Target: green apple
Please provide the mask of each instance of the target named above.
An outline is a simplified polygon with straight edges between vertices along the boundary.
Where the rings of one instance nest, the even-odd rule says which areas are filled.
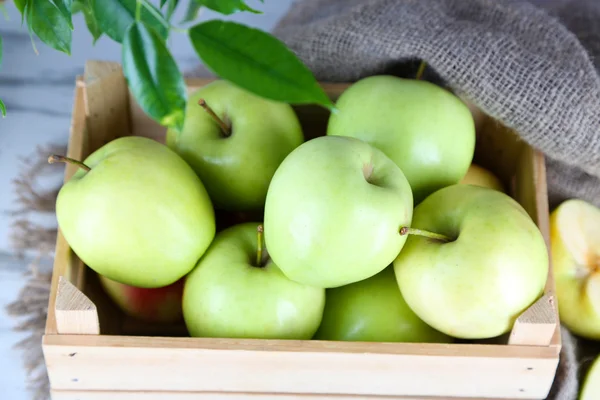
[[[367,279],[337,288],[327,289],[325,309],[321,325],[314,338],[318,340],[387,342],[430,342],[447,343],[453,339],[432,328],[421,320],[408,306],[402,296],[396,281],[393,267],[389,266],[379,273]]]
[[[458,183],[466,173],[472,161],[475,145],[475,124],[468,106],[452,93],[430,82],[384,75],[367,77],[353,84],[341,94],[336,104],[338,112],[331,115],[327,128],[327,134],[356,137],[365,141],[381,150],[400,167],[411,185],[415,204],[419,203],[428,195],[440,188]]]
[[[561,203],[550,215],[550,234],[552,261],[559,315],[562,323],[574,333],[582,337],[593,340],[600,340],[600,209],[586,201],[578,199],[570,199]]]
[[[265,240],[274,261],[289,278],[298,282],[324,288],[331,288],[349,284],[371,277],[391,264],[404,245],[406,237],[399,234],[400,228],[411,223],[413,206],[411,190],[402,170],[381,151],[358,139],[338,136],[321,136],[306,142],[293,151],[283,162],[275,173],[267,194],[264,219]]]
[[[394,263],[395,272],[400,290],[410,308],[423,320],[432,327],[452,337],[467,339],[485,339],[499,336],[510,331],[517,317],[542,295],[547,279],[549,264],[548,250],[542,233],[521,205],[507,195],[492,189],[478,186],[457,184],[436,191],[415,208],[411,228],[405,231],[410,236]]]
[[[173,284],[157,288],[141,288],[116,282],[98,274],[99,281],[106,294],[124,313],[139,320],[148,322],[164,324],[178,322],[182,320],[182,299],[184,283],[185,278],[180,279]]]
[[[592,363],[585,375],[581,386],[581,390],[578,397],[578,400],[596,400],[600,399],[600,356],[596,355],[593,359]]]
[[[151,139],[134,136],[128,136],[116,139],[102,146],[83,161],[67,159],[59,156],[51,156],[50,161],[64,161],[78,164],[81,168],[61,187],[56,203],[56,215],[59,228],[72,249],[90,268],[112,280],[129,285],[144,288],[155,288],[170,285],[188,273],[207,249],[216,233],[214,211],[209,197],[200,179],[184,160],[166,146]]]
[[[469,168],[466,174],[459,183],[464,184],[469,184],[486,187],[497,190],[501,192],[505,192],[504,186],[498,177],[489,170],[478,165],[473,163]]]
[[[297,115],[289,104],[273,101],[259,97],[225,80],[217,80],[202,87],[191,95],[187,104],[183,131],[178,133],[170,129],[167,134],[167,144],[189,163],[204,183],[216,209],[231,211],[247,211],[262,210],[270,181],[278,166],[289,153],[304,141],[303,133]]]
[[[186,279],[183,298],[183,310],[185,322],[191,336],[196,337],[287,339],[308,340],[313,336],[320,324],[325,303],[325,289],[301,284],[288,279],[268,256],[268,247],[264,249],[262,226],[257,223],[249,222],[230,227],[218,233],[204,256]]]

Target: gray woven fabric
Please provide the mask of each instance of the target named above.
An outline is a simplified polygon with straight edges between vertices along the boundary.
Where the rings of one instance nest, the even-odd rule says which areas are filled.
[[[562,346],[559,363],[554,381],[547,400],[576,400],[578,396],[581,381],[580,374],[580,360],[577,354],[585,347],[578,344],[578,339],[568,331],[565,327],[561,327],[561,334]]]
[[[276,27],[274,33],[296,52],[321,81],[354,81],[366,76],[394,71],[414,72],[415,60],[424,59],[446,85],[496,119],[517,131],[525,141],[544,152],[548,158],[549,195],[552,206],[569,197],[580,197],[600,206],[600,78],[593,62],[593,57],[600,57],[600,0],[539,0],[535,1],[513,0],[307,0],[296,2]]]
[[[549,197],[551,208],[568,198],[581,198],[600,206],[600,27],[600,0],[305,0],[296,2],[273,31],[305,62],[319,80],[337,82],[354,81],[370,75],[388,73],[400,76],[414,76],[419,60],[425,60],[434,73],[430,78],[444,84],[494,118],[518,132],[524,141],[546,154]],[[556,378],[548,400],[575,400],[589,361],[598,353],[598,347],[581,340],[563,328],[563,348]]]

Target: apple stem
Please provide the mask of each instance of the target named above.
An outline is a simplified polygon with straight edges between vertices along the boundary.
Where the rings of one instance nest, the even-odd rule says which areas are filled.
[[[92,169],[86,165],[82,162],[68,157],[57,155],[50,155],[48,158],[48,163],[52,164],[54,163],[61,162],[73,164],[86,171],[90,171]]]
[[[416,80],[421,80],[422,77],[424,73],[427,63],[424,61],[422,61],[419,66],[418,70],[416,74]]]
[[[231,132],[230,131],[230,127],[227,126],[222,119],[220,119],[212,109],[206,102],[204,99],[200,99],[198,102],[199,105],[204,108],[204,109],[213,119],[220,127],[223,134],[226,137],[230,136]]]
[[[256,266],[260,268],[264,266],[263,263],[263,246],[264,232],[264,228],[262,224],[260,224],[257,228],[257,249]]]
[[[409,234],[413,235],[422,236],[446,242],[451,242],[451,239],[444,235],[419,229],[407,227],[402,227],[400,230],[400,235],[405,235]]]

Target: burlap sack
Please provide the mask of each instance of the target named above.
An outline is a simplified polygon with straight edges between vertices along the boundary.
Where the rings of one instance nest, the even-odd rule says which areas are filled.
[[[433,79],[447,86],[491,116],[517,131],[525,141],[546,154],[550,204],[552,208],[567,198],[581,198],[600,206],[600,78],[594,61],[600,58],[600,0],[392,0],[305,0],[296,2],[272,32],[301,58],[321,81],[355,81],[365,76],[388,73],[403,76],[414,76],[419,60],[425,60],[433,72]],[[587,368],[598,353],[598,344],[580,340],[563,327],[563,348],[556,378],[548,399],[557,400],[575,400]]]

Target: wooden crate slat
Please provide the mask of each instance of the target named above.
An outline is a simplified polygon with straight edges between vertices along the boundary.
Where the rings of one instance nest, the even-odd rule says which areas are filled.
[[[44,356],[51,366],[50,375],[52,387],[57,390],[200,391],[382,395],[419,395],[426,396],[544,398],[551,387],[554,370],[558,362],[551,347],[546,348],[509,346],[461,346],[409,344],[329,343],[305,341],[274,341],[172,338],[51,335],[44,338]]]
[[[66,278],[60,277],[58,282],[57,297],[55,308],[56,325],[58,334],[89,334],[96,335],[100,334],[100,324],[97,311],[95,304]]]
[[[522,314],[516,321],[507,344],[512,345],[531,345],[546,346],[550,345],[559,324],[556,316],[554,304],[554,297],[549,294],[545,294]]]
[[[129,391],[72,391],[52,390],[52,400],[166,400],[204,400],[208,399],[225,400],[314,400],[426,400],[439,400],[439,397],[419,396],[382,396],[342,395],[289,394],[273,393],[244,393],[222,392],[177,392],[155,391],[151,392]],[[507,398],[486,398],[444,397],[445,400],[511,400]],[[526,396],[522,399],[528,399]]]
[[[80,261],[73,253],[60,230],[58,228],[57,237],[57,242],[55,248],[52,279],[51,284],[45,332],[49,334],[57,333],[55,313],[55,306],[58,287],[59,277],[64,277],[81,290],[84,286],[85,280],[84,266]],[[84,158],[89,147],[86,130],[86,123],[84,97],[85,87],[82,83],[81,78],[77,78],[74,94],[74,101],[72,109],[72,115],[67,152],[68,157],[80,160]],[[63,181],[65,182],[70,179],[77,169],[76,165],[66,164]]]
[[[131,131],[129,100],[129,90],[120,64],[113,62],[93,61],[86,62],[84,71],[85,93],[85,107],[88,125],[90,148],[94,150],[116,138],[128,135]]]

